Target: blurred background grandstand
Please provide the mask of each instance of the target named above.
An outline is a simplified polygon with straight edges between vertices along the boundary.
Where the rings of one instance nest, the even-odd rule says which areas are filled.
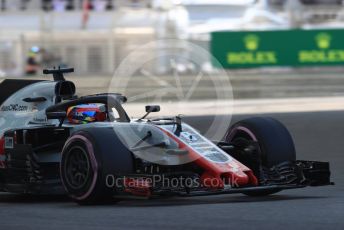
[[[343,1],[339,0],[224,0],[95,0],[0,0],[0,76],[14,76],[37,75],[44,68],[54,66],[74,66],[78,76],[97,76],[98,88],[107,87],[109,78],[121,62],[131,51],[148,42],[163,39],[175,39],[176,47],[180,41],[188,41],[209,50],[212,31],[236,31],[326,28],[343,28],[344,20]],[[341,67],[325,67],[320,70],[316,68],[265,68],[230,71],[235,97],[242,98],[300,96],[324,96],[344,94],[344,82],[341,77]],[[163,51],[169,44],[162,43],[163,50],[146,50],[141,52],[156,53],[162,57],[149,65],[148,71],[164,79],[175,72],[187,76],[195,75],[200,71],[217,74],[209,59],[200,65],[195,65],[191,62],[178,61],[173,65],[163,57]],[[179,46],[180,53],[188,58],[189,47]],[[205,93],[203,98],[212,97],[211,93]],[[143,77],[136,83],[142,86]],[[84,81],[85,87],[94,89],[94,85],[88,87]],[[153,83],[150,87],[155,87]]]

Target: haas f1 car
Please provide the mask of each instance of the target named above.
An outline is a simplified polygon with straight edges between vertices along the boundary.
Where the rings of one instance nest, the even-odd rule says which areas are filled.
[[[130,119],[122,105],[127,100],[122,94],[108,93],[77,97],[74,83],[64,79],[64,73],[73,72],[73,69],[43,70],[43,74],[53,74],[54,81],[36,80],[22,80],[6,79],[0,85],[0,190],[6,192],[32,194],[67,194],[76,202],[82,204],[92,204],[132,196],[154,197],[165,196],[195,196],[221,194],[241,193],[251,196],[262,196],[276,193],[282,190],[314,186],[331,185],[329,163],[323,162],[297,160],[293,141],[287,129],[278,121],[271,118],[261,117],[250,118],[240,121],[229,128],[222,141],[212,141],[203,136],[195,129],[182,121],[181,117],[147,118],[150,112],[159,112],[160,107],[156,105],[146,106],[146,115],[138,119]]]

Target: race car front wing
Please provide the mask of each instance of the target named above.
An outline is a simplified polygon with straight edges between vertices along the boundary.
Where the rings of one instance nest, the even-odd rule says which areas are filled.
[[[334,185],[334,183],[330,181],[330,170],[328,162],[304,161],[297,161],[295,162],[285,162],[268,169],[262,169],[262,170],[258,186],[236,187],[229,185],[221,189],[210,189],[202,186],[195,187],[189,186],[167,187],[160,184],[156,184],[152,185],[151,183],[156,175],[144,175],[140,174],[134,175],[123,175],[123,185],[122,189],[117,188],[117,192],[120,191],[127,194],[129,193],[133,195],[151,197],[164,195],[177,196],[200,196],[226,194],[257,192],[272,191],[277,191],[289,189],[301,188],[309,186],[319,186]],[[183,176],[186,178],[194,178],[198,176],[189,172],[173,172],[162,176],[170,178],[179,178]]]

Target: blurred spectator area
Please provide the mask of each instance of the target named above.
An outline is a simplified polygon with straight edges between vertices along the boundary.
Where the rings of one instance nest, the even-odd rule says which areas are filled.
[[[299,1],[303,6],[302,12],[302,17],[305,22],[314,23],[321,23],[325,21],[329,21],[333,20],[342,19],[343,17],[343,12],[344,0],[289,0],[290,1]],[[288,0],[267,0],[272,8],[279,10],[283,10],[288,1]]]
[[[23,11],[28,10],[33,10],[56,11],[63,11],[82,10],[85,6],[86,1],[90,10],[100,11],[107,10],[112,10],[116,7],[123,6],[132,6],[136,7],[149,6],[151,0],[87,0],[89,1],[81,0],[0,0],[0,7],[2,11],[9,10],[11,11],[15,10],[19,10]]]
[[[23,75],[29,58],[35,60],[41,68],[62,65],[74,66],[79,74],[112,74],[121,61],[133,50],[151,41],[165,37],[180,39],[185,33],[186,26],[182,22],[184,17],[187,22],[187,17],[178,15],[185,15],[183,9],[179,10],[163,11],[151,9],[147,1],[134,1],[112,1],[114,7],[112,11],[107,10],[101,11],[96,10],[96,1],[92,1],[94,9],[90,10],[89,15],[85,19],[85,11],[79,9],[62,11],[58,10],[49,11],[41,10],[41,1],[36,1],[36,10],[8,10],[0,12],[0,70],[10,75]],[[148,53],[157,52],[154,50],[147,50]],[[31,0],[30,5],[35,2]],[[75,4],[80,2],[74,0]],[[109,4],[109,0],[104,3]]]
[[[339,5],[337,4],[341,5],[343,2],[343,0],[300,0],[301,3],[307,5],[330,5],[328,4]],[[275,5],[281,5],[285,4],[287,0],[269,0],[269,3]]]
[[[22,75],[25,68],[25,63],[33,48],[38,51],[34,54],[41,68],[57,65],[67,65],[76,67],[79,74],[111,74],[121,62],[131,51],[148,42],[161,39],[171,38],[190,41],[206,49],[209,49],[209,33],[215,30],[226,29],[238,30],[250,27],[242,27],[245,22],[242,18],[248,8],[253,7],[254,0],[228,0],[231,4],[224,0],[207,1],[203,0],[184,0],[174,1],[184,4],[168,5],[166,0],[27,0],[0,0],[0,70],[11,75]],[[332,20],[337,20],[343,7],[337,7],[343,1],[331,0],[302,0],[304,4],[310,6],[303,11],[304,15],[324,15]],[[264,0],[273,8],[279,8],[283,11],[284,0]],[[261,27],[265,29],[285,28],[271,23]],[[249,25],[255,29],[259,28],[255,21]],[[158,63],[160,69],[162,63],[168,63],[164,61]],[[167,73],[171,70],[165,69],[161,72]],[[147,52],[158,52],[155,50],[147,50]],[[186,67],[189,63],[184,63]]]
[[[25,68],[27,58],[31,54],[33,49],[38,50],[34,57],[39,64],[41,69],[54,66],[66,66],[75,67],[78,74],[111,74],[124,58],[133,50],[137,47],[154,39],[153,34],[148,32],[139,36],[136,34],[130,34],[120,31],[101,32],[103,31],[79,31],[75,32],[69,31],[68,32],[46,33],[29,32],[21,35],[5,36],[0,36],[0,70],[11,75],[22,75]],[[146,52],[152,52],[150,49]]]

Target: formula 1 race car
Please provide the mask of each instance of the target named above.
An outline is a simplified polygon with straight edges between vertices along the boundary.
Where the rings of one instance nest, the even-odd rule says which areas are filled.
[[[257,117],[243,120],[231,126],[222,141],[211,141],[187,124],[178,116],[147,119],[149,113],[161,111],[158,105],[146,106],[146,114],[142,118],[131,120],[121,105],[126,102],[126,97],[120,94],[108,93],[79,97],[75,95],[76,89],[73,82],[65,80],[63,73],[73,72],[73,69],[43,70],[43,74],[52,74],[55,81],[5,79],[0,85],[0,190],[6,192],[32,194],[67,194],[80,204],[92,204],[111,200],[128,195],[149,197],[164,196],[193,196],[238,193],[254,196],[260,196],[272,194],[282,190],[314,186],[330,185],[329,162],[304,161],[296,160],[295,148],[291,136],[286,128],[279,122],[271,118]]]

